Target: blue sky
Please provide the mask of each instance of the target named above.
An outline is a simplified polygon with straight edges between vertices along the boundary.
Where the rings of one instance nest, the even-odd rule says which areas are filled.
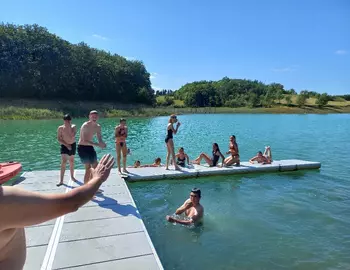
[[[298,92],[304,89],[335,94],[350,93],[350,1],[346,0],[231,0],[123,0],[103,0],[99,1],[85,0],[29,0],[0,0],[0,21],[18,24],[38,24],[45,27],[50,31],[73,43],[83,41],[94,47],[107,50],[129,58],[142,60],[151,74],[153,88],[177,89],[186,83],[198,80],[218,80],[225,76],[236,78],[256,79],[266,83],[278,82],[284,85],[286,89],[295,88]]]

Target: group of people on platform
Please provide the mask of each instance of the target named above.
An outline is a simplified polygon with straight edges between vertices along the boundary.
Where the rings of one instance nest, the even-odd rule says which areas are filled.
[[[61,146],[61,167],[60,180],[57,186],[62,185],[67,161],[69,161],[70,167],[71,177],[74,181],[74,156],[77,150],[81,161],[85,166],[84,184],[89,180],[89,170],[96,167],[97,163],[97,156],[94,147],[107,148],[102,138],[101,131],[101,126],[97,123],[98,115],[98,111],[91,111],[89,115],[89,120],[83,123],[80,130],[80,136],[77,147],[75,142],[76,130],[76,126],[71,123],[72,118],[68,114],[63,117],[64,124],[58,127],[57,134],[57,139]],[[190,162],[189,156],[185,152],[184,148],[181,146],[176,154],[174,148],[174,136],[178,131],[181,124],[178,120],[176,115],[171,115],[167,124],[165,142],[167,150],[165,169],[168,170],[170,165],[174,165],[176,170],[181,170],[181,167],[192,164],[201,164],[202,159],[210,166],[217,166],[221,157],[222,160],[221,167],[232,166],[240,166],[240,158],[238,146],[235,135],[230,136],[229,141],[229,145],[226,158],[222,153],[218,144],[213,142],[211,154],[202,153],[195,159]],[[128,173],[126,164],[127,160],[127,156],[130,152],[127,146],[126,140],[128,136],[128,129],[126,121],[123,117],[115,128],[115,147],[117,155],[117,166],[119,173]],[[267,146],[264,152],[259,151],[256,156],[250,159],[251,164],[255,162],[269,165],[272,161],[271,147]],[[148,164],[142,165],[140,160],[135,161],[134,165],[129,167],[137,168],[144,167],[159,167],[164,165],[161,162],[161,158],[157,157],[152,164]],[[98,142],[93,142],[93,137],[96,135]],[[121,158],[122,162],[123,171],[121,168]]]

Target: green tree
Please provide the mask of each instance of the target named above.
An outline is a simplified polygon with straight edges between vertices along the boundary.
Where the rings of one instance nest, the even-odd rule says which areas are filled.
[[[285,98],[287,106],[290,106],[292,103],[292,99],[290,95],[286,95]]]
[[[299,94],[297,97],[297,98],[296,102],[299,107],[301,107],[305,105],[306,104],[307,96],[308,95],[303,94]]]
[[[316,105],[320,106],[318,107],[323,107],[327,105],[329,101],[329,95],[328,97],[327,93],[322,93],[324,94],[318,94],[316,98]]]

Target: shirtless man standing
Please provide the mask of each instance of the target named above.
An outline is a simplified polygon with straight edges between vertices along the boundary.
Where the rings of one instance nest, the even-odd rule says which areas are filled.
[[[117,156],[117,164],[119,173],[121,174],[121,165],[120,167],[121,154],[122,152],[123,158],[123,171],[124,173],[128,173],[127,169],[126,168],[126,160],[128,152],[127,146],[126,143],[126,139],[128,135],[128,129],[126,125],[126,120],[123,118],[120,119],[120,123],[115,129],[116,148]]]
[[[107,179],[114,164],[114,158],[109,154],[103,156],[96,168],[91,170],[92,177],[88,183],[75,188],[66,193],[54,194],[41,193],[24,190],[14,186],[0,186],[0,270],[22,270],[26,259],[26,241],[24,228],[30,226],[39,224],[78,210],[82,206],[91,200],[103,182]]]
[[[79,142],[78,143],[78,153],[81,161],[85,166],[84,185],[88,182],[90,178],[90,169],[97,167],[97,155],[94,146],[97,146],[103,149],[107,145],[103,142],[101,132],[101,125],[97,124],[98,116],[98,111],[91,111],[89,115],[89,121],[86,122],[81,126]],[[98,143],[94,143],[92,140],[95,134],[98,139]]]
[[[167,215],[166,218],[169,222],[173,222],[185,225],[189,225],[194,224],[200,222],[203,217],[204,212],[204,208],[203,207],[199,202],[201,198],[201,190],[196,188],[193,188],[190,194],[190,198],[185,201],[183,205],[176,210],[175,215],[179,215],[185,212],[185,215],[190,219],[188,220],[183,220],[175,218],[171,216]]]
[[[63,118],[64,124],[58,127],[57,132],[57,139],[61,146],[61,151],[60,149],[61,157],[61,161],[60,182],[56,185],[60,187],[63,183],[64,175],[66,168],[66,164],[69,159],[70,167],[70,173],[72,181],[77,181],[74,177],[74,157],[76,153],[76,144],[75,140],[76,130],[76,126],[71,123],[71,116],[67,113]]]

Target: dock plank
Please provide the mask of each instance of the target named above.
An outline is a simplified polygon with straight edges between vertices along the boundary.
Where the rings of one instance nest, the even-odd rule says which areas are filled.
[[[116,169],[113,169],[109,178],[100,188],[103,192],[78,210],[63,217],[25,228],[27,245],[27,257],[24,270],[39,270],[43,265],[44,258],[49,249],[54,253],[53,266],[46,269],[138,269],[163,270],[162,265],[150,239],[139,212],[125,182],[117,173]],[[76,182],[69,181],[69,175],[65,173],[65,185],[56,188],[59,177],[59,171],[37,171],[25,172],[16,186],[28,190],[44,193],[63,193],[82,184],[84,170],[76,170],[75,177],[80,181]],[[50,244],[56,232],[54,228],[59,221],[63,222],[62,229],[59,230],[57,248],[51,249]]]

